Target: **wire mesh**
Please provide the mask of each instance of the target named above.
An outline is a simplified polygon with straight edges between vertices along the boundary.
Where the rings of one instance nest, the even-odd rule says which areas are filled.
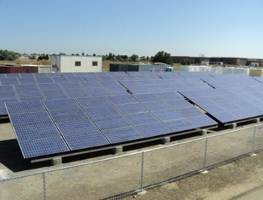
[[[252,152],[253,142],[254,131],[254,127],[247,127],[249,128],[244,128],[237,130],[232,131],[226,134],[220,134],[215,136],[209,137],[208,138],[207,150],[206,165],[207,166],[215,165],[233,158]]]
[[[47,199],[55,199],[53,200],[62,199],[81,199],[101,199],[117,195],[123,193],[135,190],[140,188],[141,172],[141,159],[142,153],[111,159],[80,166],[65,169],[46,173],[46,181]]]
[[[143,185],[144,187],[171,179],[175,177],[179,176],[195,171],[202,169],[204,164],[205,138],[204,139],[196,140],[194,141],[158,149],[145,152],[144,159]]]

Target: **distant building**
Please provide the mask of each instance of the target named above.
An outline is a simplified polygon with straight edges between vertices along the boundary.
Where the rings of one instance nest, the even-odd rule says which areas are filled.
[[[51,55],[50,58],[53,72],[63,73],[70,72],[101,72],[102,70],[102,57],[96,56],[77,56],[59,55]]]

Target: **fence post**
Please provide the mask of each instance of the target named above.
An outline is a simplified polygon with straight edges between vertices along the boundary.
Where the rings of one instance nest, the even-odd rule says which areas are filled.
[[[255,126],[254,129],[253,139],[252,144],[252,151],[251,156],[255,156],[257,154],[253,153],[255,152],[255,142],[256,134],[256,130],[257,126]]]
[[[43,183],[43,199],[46,200],[46,185],[45,172],[42,173]]]
[[[142,151],[142,155],[141,166],[141,193],[143,190],[143,185],[144,171],[144,151]]]
[[[205,147],[204,156],[204,163],[202,173],[204,173],[204,174],[208,172],[206,169],[207,155],[208,140],[208,137],[206,137]]]

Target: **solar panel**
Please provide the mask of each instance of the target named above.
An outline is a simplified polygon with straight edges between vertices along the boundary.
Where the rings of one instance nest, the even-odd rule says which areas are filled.
[[[149,110],[153,112],[153,111],[164,110],[169,110],[173,107],[170,106],[166,103],[162,101],[156,101],[152,102],[146,102],[142,104]]]
[[[50,96],[54,96],[65,95],[65,93],[60,89],[51,89],[49,90],[42,90],[42,94],[43,92],[44,96],[49,97]]]
[[[126,94],[124,95],[118,95],[106,96],[106,97],[111,103],[115,105],[120,104],[135,103],[138,101],[131,96],[132,95]]]
[[[38,139],[45,138],[59,137],[60,135],[53,123],[46,123],[42,124],[36,124],[32,125],[18,126],[14,128],[15,130],[16,135],[19,142],[34,140]]]
[[[143,138],[141,134],[137,133],[139,132],[131,126],[125,126],[127,127],[122,127],[105,130],[102,131],[103,133],[107,138],[110,142],[111,144],[116,143],[125,142],[129,141]]]
[[[95,147],[99,146],[108,145],[109,143],[105,137],[104,138],[103,134],[98,131],[92,131],[94,132],[87,133],[83,133],[72,135],[68,135],[64,136],[65,139],[71,150],[76,150],[88,148]]]
[[[176,99],[172,100],[166,101],[169,105],[176,109],[177,108],[183,108],[190,107],[194,106],[187,101],[183,99]]]
[[[19,113],[36,112],[41,111],[45,112],[45,108],[42,103],[41,101],[34,101],[30,102],[20,102],[14,103],[16,102],[10,103],[6,103],[6,108],[7,106],[8,111],[10,114],[15,113]]]
[[[9,113],[9,117],[14,127],[19,126],[35,124],[47,123],[51,123],[51,120],[47,112],[34,112],[32,113],[13,113],[11,114]],[[9,107],[7,105],[7,109],[9,112]]]
[[[71,88],[69,89],[64,89],[68,96],[72,98],[75,98],[88,97],[91,95],[87,94],[85,90],[81,88]]]
[[[87,107],[102,106],[108,105],[109,103],[106,98],[101,96],[102,97],[93,97],[81,98],[77,98],[77,100],[82,107]]]
[[[196,108],[194,107],[188,107],[190,108],[186,108],[176,109],[176,110],[178,113],[187,118],[187,117],[191,117],[201,115],[203,115],[203,113]]]
[[[144,112],[146,113],[138,113],[125,115],[125,118],[133,125],[139,125],[144,124],[157,122],[159,121],[153,114],[149,112]]]
[[[0,116],[8,115],[7,114],[7,112],[5,107],[0,107]]]
[[[76,109],[64,110],[55,110],[49,111],[50,114],[55,122],[66,121],[76,121],[84,119],[88,118],[87,117],[87,116],[81,108],[74,108]]]
[[[49,77],[35,77],[35,78],[38,84],[39,83],[54,83],[54,81]]]
[[[77,121],[63,122],[65,121],[57,122],[55,123],[60,131],[64,136],[67,135],[77,134],[84,133],[88,133],[96,131],[98,131],[98,129],[95,125],[90,119],[86,118],[87,119],[82,119]]]
[[[120,114],[114,107],[110,105],[105,105],[107,106],[91,107],[84,108],[87,114],[93,119],[99,118],[103,118],[111,116],[121,115]]]
[[[45,90],[60,90],[61,89],[59,85],[56,83],[44,83],[42,84],[38,84],[38,86],[42,91]]]
[[[63,139],[60,137],[54,137],[52,138],[44,138],[30,141],[20,142],[19,143],[22,153],[24,158],[29,158],[43,156],[59,153],[65,152],[69,151],[69,150]]]
[[[238,120],[238,118],[232,114],[228,112],[223,112],[219,113],[213,113],[213,116],[221,122],[223,123],[230,122]]]
[[[127,104],[121,104],[115,105],[118,110],[123,114],[139,113],[143,112],[147,112],[147,109],[139,103],[131,103]]]
[[[184,118],[180,118],[182,119],[178,119],[164,122],[165,125],[173,131],[171,132],[179,132],[189,130],[197,128],[196,127],[186,119]]]
[[[78,103],[74,100],[76,99],[61,99],[57,100],[47,100],[43,101],[43,102],[48,110],[60,110],[71,109],[78,108],[80,107]]]
[[[79,83],[75,82],[63,82],[58,84],[60,85],[60,86],[67,89],[68,88],[80,88],[81,87]]]
[[[115,117],[100,118],[92,120],[96,123],[95,124],[100,128],[98,129],[102,130],[116,128],[127,126],[129,126],[130,125],[127,120],[126,120],[121,116],[113,116]]]
[[[181,118],[182,118],[182,115],[181,115],[177,112],[176,111],[171,109],[172,110],[158,111],[153,112],[154,115],[162,121],[167,121],[176,119]]]
[[[171,133],[172,131],[166,126],[163,123],[159,122],[155,122],[153,123],[138,125],[135,126],[135,127],[139,132],[142,135],[146,138],[149,137],[157,136]]]
[[[187,118],[189,121],[197,127],[201,127],[212,126],[217,124],[217,122],[216,122],[209,117],[205,115],[201,115],[199,116],[191,117]]]
[[[24,85],[14,85],[15,88],[17,92],[21,91],[25,91],[26,89],[26,91],[31,90],[38,90],[38,87],[35,85],[30,84],[26,84]]]
[[[15,93],[13,91],[11,92],[3,91],[5,92],[1,92],[0,95],[0,99],[9,99],[14,98],[12,99],[17,98]]]
[[[42,97],[41,93],[37,90],[18,90],[17,93],[19,97],[20,98],[35,97]]]
[[[140,102],[148,102],[155,101],[159,99],[158,96],[152,93],[148,93],[150,94],[137,94],[133,96]]]

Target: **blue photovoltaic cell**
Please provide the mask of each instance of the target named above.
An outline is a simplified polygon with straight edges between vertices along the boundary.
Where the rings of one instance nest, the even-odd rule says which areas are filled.
[[[146,124],[140,125],[136,125],[135,127],[139,132],[142,135],[146,138],[149,137],[157,136],[172,133],[172,131],[166,126],[163,123],[159,122],[155,122],[153,123]]]
[[[20,98],[35,97],[42,97],[41,93],[37,90],[18,90],[17,93],[19,97]]]
[[[108,102],[110,101],[106,101],[108,100],[104,97],[101,96],[97,97],[93,97],[81,98],[77,98],[77,100],[83,108],[84,107],[89,107],[100,106],[104,106],[110,103]]]
[[[189,121],[197,127],[203,127],[215,125],[217,124],[216,122],[207,116],[205,115],[200,115],[202,116],[198,116],[187,118]]]
[[[51,123],[51,120],[47,112],[36,112],[32,113],[18,113],[10,114],[9,112],[9,117],[14,127],[19,126],[35,124],[47,123]]]
[[[110,105],[105,105],[107,106],[91,107],[84,108],[87,114],[93,119],[99,118],[103,118],[111,116],[121,115],[120,114],[114,107]]]
[[[127,104],[121,104],[115,105],[119,111],[123,114],[129,114],[134,113],[147,112],[147,109],[139,103],[131,103]]]
[[[20,98],[20,101],[23,102],[35,101],[39,101],[44,99],[44,97],[38,96],[36,97],[24,97]]]
[[[13,84],[19,84],[17,79],[15,78],[7,78],[5,79],[1,79],[1,84],[4,85],[13,85],[11,84],[15,85]]]
[[[60,137],[55,137],[51,138],[44,138],[36,140],[21,142],[19,142],[20,147],[22,151],[23,157],[25,158],[40,157],[38,156],[50,155],[52,154],[65,152],[69,151],[69,150],[63,139]]]
[[[232,102],[224,102],[222,103],[218,103],[219,106],[223,108],[227,111],[235,110],[242,109],[234,103]]]
[[[211,114],[215,113],[219,113],[227,111],[227,110],[222,107],[219,105],[213,104],[215,105],[201,105],[200,107],[203,109],[207,112]]]
[[[84,89],[78,88],[71,88],[69,89],[65,89],[65,91],[69,97],[74,98],[88,97],[91,96],[87,93],[86,92]]]
[[[5,107],[0,107],[0,116],[3,115],[7,115],[7,112]]]
[[[42,93],[45,95],[43,96],[49,97],[47,96],[52,96],[65,95],[65,93],[61,90],[63,89],[52,89],[48,90],[42,90]]]
[[[53,95],[45,97],[45,99],[51,100],[52,99],[68,99],[69,97],[65,95]]]
[[[69,82],[69,80],[64,77],[51,77],[52,80],[56,83]]]
[[[247,101],[243,100],[239,101],[234,101],[233,103],[240,107],[241,108],[245,107],[246,108],[253,108],[254,106]]]
[[[115,117],[111,117],[95,119],[93,120],[95,123],[99,128],[101,130],[116,128],[120,127],[129,126],[130,124],[121,116],[113,116]]]
[[[221,96],[212,96],[208,98],[209,100],[215,102],[215,103],[224,102],[229,102],[227,99]]]
[[[164,110],[169,110],[173,107],[170,106],[166,103],[162,101],[156,101],[152,102],[147,102],[142,104],[149,110],[153,112],[153,111]]]
[[[229,110],[230,113],[237,117],[238,120],[247,119],[245,118],[250,118],[251,117],[251,113],[250,115],[249,113],[245,111],[240,109],[240,110],[231,111],[231,113]]]
[[[137,94],[133,96],[140,102],[149,102],[159,100],[158,96],[154,94],[151,93],[147,94]]]
[[[42,124],[36,124],[32,125],[18,126],[14,128],[18,141],[27,141],[34,140],[38,139],[45,138],[59,137],[60,135],[58,131],[53,123],[46,123]]]
[[[183,118],[183,116],[179,114],[179,113],[174,110],[166,110],[164,111],[157,111],[153,112],[154,115],[162,121],[166,121],[173,120],[181,118]]]
[[[228,112],[224,112],[220,113],[213,113],[212,115],[218,120],[223,123],[234,121],[238,120],[238,118],[230,113]]]
[[[75,108],[77,109],[63,110],[57,110],[49,111],[52,117],[55,122],[64,121],[77,121],[82,119],[86,119],[87,117],[87,116],[81,108]]]
[[[173,131],[171,132],[179,132],[189,130],[197,128],[186,119],[184,118],[180,118],[182,119],[173,120],[164,122],[165,125]]]
[[[126,95],[120,95],[106,96],[107,100],[108,98],[111,103],[116,105],[117,104],[121,104],[134,103],[138,101],[130,95],[128,94],[124,94]]]
[[[250,113],[252,117],[255,117],[263,115],[263,110],[262,110],[259,108],[258,108],[254,107],[256,108],[251,108],[245,109],[243,110]]]
[[[13,91],[11,92],[3,91],[5,92],[1,92],[0,95],[0,99],[6,99],[13,98],[17,98],[15,93]]]
[[[166,101],[178,99],[182,99],[182,98],[178,93],[172,92],[162,92],[160,93],[156,93],[156,94],[159,98],[164,100]]]
[[[2,92],[9,92],[13,91],[13,89],[12,85],[0,85],[0,94],[2,94]],[[1,79],[0,81],[1,83]]]
[[[103,133],[112,144],[115,143],[125,142],[129,141],[143,138],[142,135],[139,134],[138,131],[131,126],[126,126],[128,127],[112,128],[114,129],[104,130],[102,131]]]
[[[203,115],[203,113],[196,108],[194,107],[188,107],[190,108],[186,108],[176,109],[176,110],[178,113],[187,118],[188,117],[192,117],[200,115]]]
[[[35,85],[30,84],[26,84],[24,85],[14,85],[15,88],[17,92],[23,91],[26,90],[26,91],[29,90],[33,90],[38,91],[38,87]]]
[[[74,100],[76,99],[62,99],[56,100],[52,99],[54,100],[47,100],[43,101],[48,110],[60,110],[71,109],[78,108],[80,107],[78,103]]]
[[[6,103],[6,106],[9,113],[23,113],[32,112],[45,111],[45,107],[43,105],[41,101],[33,101],[29,102],[22,102],[14,103],[16,102],[10,103]]]
[[[176,100],[172,100],[166,101],[168,104],[174,108],[180,108],[190,107],[194,106],[187,101],[183,99],[174,99]]]
[[[146,113],[138,113],[125,115],[125,118],[133,125],[139,125],[144,124],[157,122],[159,121],[153,114],[149,112],[144,112]]]
[[[66,89],[69,88],[81,88],[80,84],[76,82],[62,82],[64,83],[59,83],[60,86]]]
[[[71,82],[84,82],[85,80],[80,76],[73,76],[69,77],[66,77],[66,79],[67,79]]]
[[[95,131],[88,133],[84,133],[73,135],[68,135],[64,136],[65,139],[71,150],[76,150],[88,148],[100,146],[107,145],[110,143],[107,140],[100,131]]]
[[[40,91],[47,90],[60,90],[61,89],[57,83],[44,83],[42,84],[38,84],[38,87],[42,90]]]
[[[61,133],[65,136],[66,135],[78,134],[83,133],[88,133],[96,131],[98,131],[98,129],[95,125],[90,119],[86,118],[87,119],[83,119],[76,121],[64,122],[57,122],[55,123],[59,129]]]
[[[54,83],[54,81],[49,77],[37,77],[35,78],[37,82],[38,83]]]

